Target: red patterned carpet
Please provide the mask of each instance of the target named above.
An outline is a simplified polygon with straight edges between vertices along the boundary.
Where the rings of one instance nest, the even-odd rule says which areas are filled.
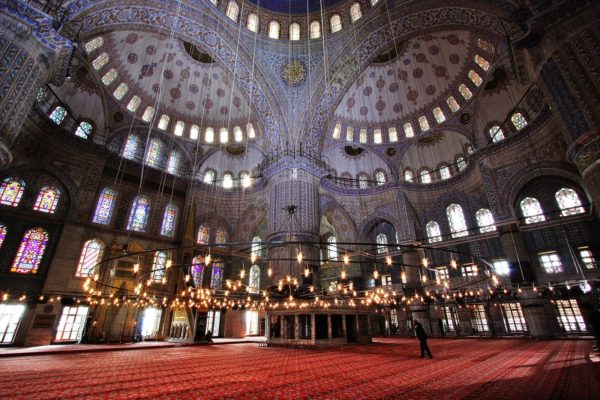
[[[429,340],[435,359],[418,359],[418,342],[414,339],[380,339],[378,343],[368,346],[351,346],[335,349],[317,350],[265,348],[252,344],[169,348],[132,351],[14,357],[0,360],[0,399],[47,399],[100,398],[108,399],[153,398],[186,399],[396,399],[593,399],[600,398],[600,364],[590,361],[591,341],[557,341],[458,339]]]

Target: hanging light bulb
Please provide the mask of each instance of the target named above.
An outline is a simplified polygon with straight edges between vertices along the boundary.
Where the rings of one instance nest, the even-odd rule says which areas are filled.
[[[297,260],[299,264],[301,264],[303,259],[303,255],[301,251],[299,252],[298,252],[297,256]]]
[[[309,268],[305,268],[304,271],[304,275],[307,279],[309,276],[310,272]]]
[[[170,259],[166,261],[166,269],[169,269],[172,265],[172,259],[171,261]]]
[[[428,259],[425,257],[422,258],[422,263],[425,268],[429,267],[428,266]]]
[[[255,264],[257,259],[257,255],[256,252],[252,252],[251,255],[251,263],[254,264]]]
[[[245,276],[245,269],[242,269],[240,272],[240,277],[242,280]]]
[[[205,263],[208,267],[211,262],[212,258],[209,252],[205,258]]]
[[[344,279],[342,280],[346,279],[346,272],[347,271],[343,270],[341,272],[341,279]]]
[[[450,263],[452,268],[455,269],[457,268],[457,263],[455,259],[451,259]]]
[[[187,284],[190,280],[190,276],[191,275],[187,274],[185,276],[185,281]]]
[[[140,265],[138,264],[140,263],[135,263],[137,264],[134,264],[133,268],[133,272],[136,273],[138,273]]]
[[[345,265],[348,265],[349,263],[349,257],[347,254],[343,256],[343,261]]]
[[[401,277],[402,283],[406,284],[407,283],[407,279],[406,274],[404,271],[401,273]]]
[[[376,268],[373,273],[374,279],[378,279],[379,275],[378,271]]]
[[[269,266],[267,273],[269,277],[271,277],[273,273],[273,271],[271,267]]]
[[[386,255],[386,261],[387,265],[391,266],[392,264],[392,257],[388,255],[387,257]]]
[[[427,282],[427,276],[428,275],[424,274],[422,276],[422,282],[425,283]]]

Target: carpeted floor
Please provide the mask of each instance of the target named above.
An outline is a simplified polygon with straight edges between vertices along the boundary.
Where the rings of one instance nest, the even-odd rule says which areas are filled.
[[[430,343],[434,360],[418,358],[418,342],[414,339],[381,339],[373,345],[321,350],[266,348],[251,344],[153,349],[133,351],[29,356],[0,359],[0,399],[62,399],[85,398],[126,399],[132,398],[227,399],[299,399],[474,399],[598,399],[600,395],[600,364],[590,361],[591,341],[553,341],[466,339],[432,339]]]

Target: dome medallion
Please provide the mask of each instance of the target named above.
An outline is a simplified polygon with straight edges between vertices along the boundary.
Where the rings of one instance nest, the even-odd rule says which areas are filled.
[[[289,86],[298,86],[304,83],[306,76],[306,68],[303,62],[296,59],[292,59],[283,64],[281,71],[281,76],[284,82]]]

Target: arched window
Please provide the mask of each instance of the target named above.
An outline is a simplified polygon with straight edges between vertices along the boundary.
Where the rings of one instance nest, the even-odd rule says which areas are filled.
[[[66,117],[67,113],[64,107],[60,106],[56,106],[49,115],[49,117],[55,124],[59,125],[63,122]]]
[[[379,1],[380,0],[370,0],[370,4],[371,6],[375,6]]]
[[[125,145],[123,151],[123,157],[124,157],[131,160],[135,158],[137,152],[139,141],[139,139],[137,135],[129,135],[126,140]]]
[[[327,254],[328,260],[332,261],[333,260],[337,260],[339,254],[337,246],[337,241],[336,237],[332,235],[327,238]]]
[[[219,134],[220,143],[227,143],[228,141],[228,129],[224,127],[220,129]]]
[[[388,130],[389,141],[392,142],[397,142],[398,140],[398,136],[397,129],[394,127],[390,127]]]
[[[367,130],[363,128],[359,130],[359,142],[365,144],[363,143],[367,143],[368,139],[367,134]]]
[[[257,14],[253,13],[249,13],[247,17],[247,21],[246,26],[247,29],[253,32],[258,32],[259,26],[259,20]]]
[[[169,124],[170,118],[168,115],[164,114],[160,117],[157,127],[161,130],[166,130]]]
[[[223,183],[222,181],[223,188],[227,189],[231,189],[233,186],[233,175],[230,173],[228,172],[223,175]]]
[[[359,2],[355,2],[351,5],[350,10],[350,18],[353,23],[360,19],[363,15],[361,6]]]
[[[197,256],[192,259],[191,270],[191,274],[194,285],[197,288],[202,287],[205,266],[204,262],[204,258],[201,256]]]
[[[443,112],[440,107],[437,107],[433,109],[433,113],[434,117],[435,118],[437,123],[441,123],[445,121],[446,118]]]
[[[251,187],[252,182],[252,178],[250,176],[248,172],[241,172],[240,174],[240,178],[241,184],[243,188],[247,188]]]
[[[476,218],[479,229],[481,233],[496,231],[495,222],[492,213],[489,209],[481,209],[476,212]]]
[[[468,76],[473,83],[477,86],[479,87],[482,83],[483,81],[481,77],[478,73],[473,70],[470,70],[468,74]]]
[[[174,175],[178,175],[180,163],[180,159],[181,155],[179,151],[175,150],[171,150],[167,163],[167,172],[170,174]]]
[[[432,182],[431,174],[429,170],[428,169],[424,169],[419,173],[420,182],[424,184],[428,184]]]
[[[109,56],[107,52],[102,52],[104,53],[99,54],[92,62],[94,69],[98,70],[102,68],[109,60]]]
[[[98,270],[98,264],[101,261],[104,249],[104,243],[98,239],[92,239],[85,242],[80,256],[78,266],[76,272],[76,277],[94,277]]]
[[[458,171],[460,171],[464,170],[467,166],[466,162],[464,157],[461,156],[456,159],[457,168],[460,170]]]
[[[562,188],[555,193],[555,198],[561,210],[561,216],[566,216],[580,214],[585,212],[580,199],[576,191],[572,189],[568,188]]]
[[[438,223],[434,221],[431,221],[426,224],[426,230],[429,243],[433,243],[438,242],[442,240],[440,227]]]
[[[256,294],[259,293],[260,285],[260,269],[257,265],[253,265],[250,269],[249,275],[248,292]]]
[[[117,86],[117,87],[113,93],[113,95],[117,100],[121,101],[127,92],[128,92],[129,88],[127,84],[122,82]]]
[[[223,269],[224,269],[222,264],[220,261],[216,261],[212,263],[211,278],[211,288],[218,289],[222,288],[223,274]]]
[[[150,201],[148,197],[143,195],[140,195],[135,198],[132,205],[127,225],[127,229],[138,232],[144,232],[148,221],[150,210]]]
[[[528,123],[527,122],[522,113],[516,112],[518,113],[514,113],[511,117],[511,121],[514,125],[515,129],[520,130],[526,127]]]
[[[213,184],[215,180],[215,171],[211,170],[206,170],[203,177],[203,182],[207,184]]]
[[[201,224],[199,228],[197,234],[197,244],[208,244],[210,239],[210,227],[205,224]]]
[[[376,242],[378,245],[377,249],[377,253],[380,254],[388,252],[388,246],[387,248],[388,241],[387,236],[383,233],[379,233],[376,237]]]
[[[413,172],[411,170],[407,169],[404,172],[404,180],[408,182],[412,182],[413,180]]]
[[[342,20],[340,15],[339,14],[335,14],[331,16],[330,21],[330,27],[331,33],[335,33],[342,30],[343,26],[342,25]]]
[[[194,124],[190,127],[190,139],[195,140],[197,140],[199,136],[200,129],[198,125]]]
[[[525,218],[525,223],[528,224],[534,223],[541,222],[545,221],[545,216],[543,215],[543,211],[539,202],[536,198],[531,197],[527,197],[520,201],[520,208],[522,213]]]
[[[430,126],[426,116],[422,116],[418,119],[420,127],[422,131],[426,131],[430,129]]]
[[[486,59],[479,55],[475,55],[474,60],[484,71],[488,71],[488,70],[490,66],[489,62]]]
[[[268,30],[268,34],[269,38],[274,39],[279,39],[280,35],[280,25],[276,20],[275,22],[274,20],[269,22]]]
[[[185,123],[182,121],[177,121],[175,125],[174,132],[175,135],[180,137],[184,135],[183,134],[185,129]]]
[[[137,111],[137,110],[141,104],[141,99],[138,95],[134,95],[129,101],[127,105],[127,109],[131,112],[133,112]]]
[[[336,123],[333,130],[332,136],[334,139],[338,139],[340,138],[341,130],[341,125],[342,124]]]
[[[441,167],[440,165],[439,171],[441,179],[444,180],[449,179],[451,176],[451,174],[449,166],[445,164],[444,163]]]
[[[503,131],[500,126],[494,125],[489,130],[489,134],[493,143],[498,142],[504,139],[505,137]]]
[[[104,41],[103,37],[99,36],[85,43],[85,52],[90,53],[99,48],[104,44]]]
[[[10,271],[13,272],[25,274],[36,274],[38,269],[46,248],[48,240],[48,233],[41,228],[33,228],[25,232]]]
[[[154,115],[155,110],[154,107],[150,106],[148,106],[144,111],[143,115],[142,116],[142,120],[147,123],[151,121]]]
[[[205,133],[205,142],[208,143],[213,143],[214,141],[214,135],[215,137],[214,129],[211,127],[207,127]]]
[[[50,186],[46,186],[39,190],[33,209],[33,210],[52,214],[54,213],[59,199],[61,194],[59,190],[55,188]]]
[[[109,85],[117,78],[118,74],[118,73],[115,68],[111,68],[101,79],[104,85],[108,86]]]
[[[447,102],[448,106],[452,112],[455,112],[459,110],[460,108],[460,106],[456,100],[453,96],[451,96],[447,98]]]
[[[295,22],[294,22],[290,24],[289,29],[289,39],[292,41],[296,41],[300,40],[300,33],[301,29],[299,24]]]
[[[218,244],[223,244],[227,243],[228,238],[228,234],[226,230],[222,228],[218,228],[216,231],[215,238],[215,243]]]
[[[84,139],[88,139],[91,134],[93,129],[92,125],[88,122],[87,121],[83,121],[81,122],[80,122],[75,131],[75,135]]]
[[[158,167],[160,163],[161,159],[163,144],[161,140],[157,138],[154,138],[150,140],[149,146],[146,153],[145,159],[145,163],[153,167]]]
[[[373,130],[373,140],[374,144],[381,144],[382,142],[382,133],[381,129],[377,128]]]
[[[259,257],[263,255],[262,252],[262,241],[260,237],[256,236],[252,238],[251,251],[256,257]]]
[[[346,130],[346,141],[353,141],[353,131],[354,133],[353,127],[349,126],[348,126]]]
[[[375,174],[375,179],[377,183],[377,185],[384,185],[386,182],[386,177],[384,172],[382,171],[377,171]]]
[[[446,212],[451,233],[452,233],[452,237],[461,237],[469,235],[467,228],[466,222],[464,216],[463,211],[461,206],[457,204],[452,204],[446,208]]]
[[[361,174],[358,176],[358,180],[359,188],[363,189],[368,187],[368,179],[366,175],[362,174]]]
[[[247,135],[249,139],[253,139],[256,137],[256,133],[252,123],[247,123],[246,128]]]
[[[0,224],[0,249],[6,237],[7,233],[7,228],[4,224]]]
[[[471,91],[465,84],[460,84],[462,85],[459,85],[458,89],[462,96],[467,100],[469,100],[472,96],[473,95]]]
[[[25,187],[25,183],[24,181],[9,177],[5,179],[0,187],[0,204],[17,207],[19,203],[23,193]]]
[[[161,228],[161,235],[170,237],[174,236],[176,223],[177,219],[178,208],[175,204],[170,204],[166,206],[163,216]]]
[[[235,126],[234,129],[234,141],[238,143],[243,141],[243,132],[239,126]]]
[[[93,218],[93,223],[104,224],[108,224],[111,220],[113,208],[117,193],[112,189],[107,187],[102,190],[99,196]]]
[[[239,15],[240,10],[239,6],[236,1],[230,0],[227,6],[226,13],[227,17],[231,19],[233,21],[237,22]]]
[[[152,269],[151,276],[151,280],[157,282],[161,282],[164,277],[165,277],[166,273],[166,269],[168,257],[167,252],[159,251],[155,253]]]
[[[316,39],[321,37],[321,25],[319,21],[315,20],[313,20],[310,24],[309,28],[310,30],[310,38],[312,39]]]

